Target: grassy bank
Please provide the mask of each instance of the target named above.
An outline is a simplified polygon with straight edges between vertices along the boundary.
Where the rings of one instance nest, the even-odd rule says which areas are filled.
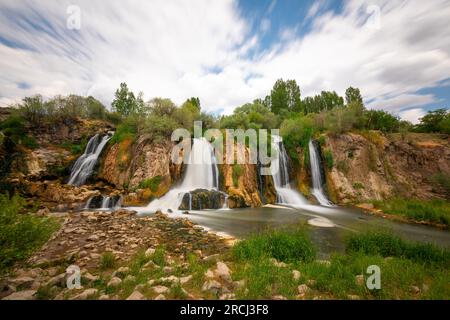
[[[24,212],[24,207],[25,203],[23,199],[17,196],[9,197],[10,196],[0,194],[0,274],[4,273],[10,269],[16,262],[22,261],[30,256],[32,252],[42,246],[58,228],[58,223],[55,219],[39,217],[33,215],[29,213]]]
[[[448,201],[440,200],[431,200],[427,201],[423,200],[407,199],[394,198],[394,199],[379,201],[373,201],[374,206],[379,209],[388,214],[397,215],[418,221],[424,221],[444,225],[448,228],[450,224],[450,204]]]
[[[293,231],[277,232],[275,238],[273,233],[256,235],[238,244],[233,250],[232,258],[237,279],[244,279],[248,286],[238,293],[238,297],[244,299],[269,299],[277,295],[281,295],[289,299],[299,298],[298,285],[306,284],[308,288],[304,298],[335,299],[349,299],[357,297],[361,299],[450,299],[450,288],[448,284],[450,277],[450,252],[436,247],[430,244],[418,244],[405,241],[388,232],[372,232],[350,235],[346,240],[346,254],[334,254],[328,263],[311,259],[311,253],[316,250],[308,239],[306,230],[300,229]],[[366,269],[373,264],[381,268],[381,290],[369,290],[366,286],[357,283],[356,276],[363,275],[367,279]],[[273,258],[286,263],[285,267],[274,264]],[[294,281],[293,274],[294,269],[300,272],[300,277]],[[285,241],[279,239],[290,239]]]
[[[229,251],[223,253],[214,260],[199,258],[195,253],[188,254],[184,263],[177,261],[170,262],[164,247],[159,247],[150,255],[140,252],[122,268],[109,263],[104,266],[98,279],[91,285],[98,290],[90,299],[96,299],[103,293],[123,300],[137,289],[146,299],[155,299],[158,295],[153,288],[165,286],[167,290],[164,294],[167,299],[217,299],[221,294],[201,289],[209,280],[207,274],[216,267],[216,260],[225,262],[231,269],[232,293],[236,299],[439,299],[450,299],[450,252],[428,244],[418,244],[405,241],[388,232],[371,232],[349,235],[346,240],[346,254],[334,254],[329,261],[315,260],[316,249],[308,237],[308,231],[304,226],[290,230],[278,231],[270,231],[254,235],[238,243]],[[368,278],[367,267],[377,265],[381,271],[381,290],[369,290],[365,285]],[[124,280],[117,286],[107,285],[116,269],[115,275],[120,277]],[[229,282],[216,278],[224,287]],[[173,282],[172,278],[179,279],[189,279],[182,282]]]

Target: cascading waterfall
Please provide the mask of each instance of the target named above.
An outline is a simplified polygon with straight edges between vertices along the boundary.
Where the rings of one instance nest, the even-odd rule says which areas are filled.
[[[219,186],[218,167],[213,148],[209,142],[204,138],[199,139],[195,138],[192,146],[186,171],[185,176],[181,185],[171,190],[165,195],[159,199],[153,201],[148,205],[146,209],[152,212],[159,210],[166,212],[176,212],[181,205],[184,195],[196,189],[218,190]],[[190,202],[192,206],[192,197]]]
[[[272,135],[272,152],[275,152],[276,157],[272,160],[271,169],[275,187],[277,194],[277,203],[281,204],[294,205],[303,205],[307,204],[307,200],[291,187],[290,183],[288,165],[288,157],[281,138],[280,136],[276,136]]]
[[[320,204],[320,205],[330,207],[334,206],[332,202],[329,200],[325,194],[324,187],[325,183],[323,177],[322,169],[318,147],[311,139],[309,142],[309,148],[310,160],[312,179],[313,188],[312,189],[312,193],[316,198]]]
[[[86,204],[84,209],[86,210],[90,210],[90,209],[107,211],[110,210],[114,210],[120,208],[122,204],[122,197],[120,196],[94,196],[89,199]]]
[[[75,186],[80,186],[86,183],[87,180],[92,174],[99,157],[103,149],[107,143],[111,139],[111,135],[107,135],[102,138],[98,134],[91,138],[87,145],[84,153],[77,160],[72,168],[71,173],[68,184]]]

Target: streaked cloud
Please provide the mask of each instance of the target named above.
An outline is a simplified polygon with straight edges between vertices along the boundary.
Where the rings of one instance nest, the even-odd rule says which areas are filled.
[[[96,96],[109,105],[117,86],[125,80],[134,91],[144,91],[147,98],[158,96],[170,97],[178,103],[191,96],[199,96],[207,111],[229,113],[237,106],[258,97],[264,97],[278,78],[294,78],[300,84],[303,95],[315,94],[323,90],[335,90],[342,95],[348,86],[360,87],[369,107],[390,110],[404,117],[415,118],[422,106],[442,103],[432,93],[420,94],[420,90],[441,85],[450,78],[450,33],[448,27],[450,12],[450,0],[419,1],[387,0],[364,1],[358,0],[346,1],[344,7],[338,13],[318,2],[309,8],[310,26],[304,34],[302,22],[278,31],[281,37],[263,46],[260,35],[275,27],[270,14],[278,4],[275,0],[271,2],[260,22],[259,34],[252,32],[247,18],[240,13],[238,2],[233,0],[213,1],[204,0],[144,1],[10,1],[0,0],[0,105],[19,100],[24,96],[39,93],[48,96],[72,93]],[[82,27],[79,31],[66,29],[67,7],[74,4],[81,8]],[[367,27],[369,5],[377,5],[380,9],[380,29]]]

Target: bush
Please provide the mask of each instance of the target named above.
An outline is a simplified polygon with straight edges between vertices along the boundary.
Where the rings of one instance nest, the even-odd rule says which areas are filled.
[[[328,169],[331,170],[333,168],[334,164],[333,156],[330,150],[325,150],[324,155],[324,159]]]
[[[0,272],[12,266],[17,262],[28,258],[34,250],[38,248],[46,242],[54,231],[58,228],[58,224],[56,220],[52,218],[41,218],[30,214],[20,213],[24,208],[25,202],[22,198],[16,195],[11,198],[7,195],[0,195]]]
[[[123,123],[118,126],[117,127],[115,132],[113,136],[110,140],[111,145],[115,144],[120,143],[128,139],[130,139],[133,141],[136,139],[137,129],[136,123],[131,119],[126,119]]]
[[[161,176],[157,176],[140,182],[139,184],[139,188],[142,189],[149,189],[153,192],[156,192],[158,189],[161,182],[162,178]]]
[[[113,253],[108,251],[102,254],[100,261],[100,269],[105,270],[113,269],[116,265],[116,259]]]
[[[38,143],[34,138],[27,135],[27,131],[24,123],[25,121],[23,117],[15,115],[12,115],[0,124],[0,130],[3,134],[11,139],[14,143],[23,145],[28,148],[33,149],[38,147]]]
[[[297,228],[299,229],[288,231],[269,231],[254,235],[245,240],[240,242],[232,248],[232,253],[234,258],[241,261],[246,260],[256,260],[264,258],[274,258],[280,261],[287,262],[308,262],[314,260],[316,255],[316,251],[308,236],[303,228]]]
[[[428,264],[434,264],[441,265],[447,268],[450,267],[450,250],[439,248],[432,244],[415,243],[404,240],[388,231],[370,231],[362,234],[353,234],[346,239],[346,251],[349,253],[362,253],[370,255],[379,255],[385,257],[396,257],[408,259],[418,262],[422,262]]]

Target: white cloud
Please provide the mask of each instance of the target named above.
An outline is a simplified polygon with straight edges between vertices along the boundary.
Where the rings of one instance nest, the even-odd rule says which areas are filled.
[[[450,1],[443,0],[425,1],[377,0],[366,2],[359,0],[347,1],[340,15],[329,12],[320,13],[319,7],[311,9],[313,30],[299,39],[296,35],[296,26],[283,30],[279,41],[269,48],[261,48],[258,35],[250,34],[248,22],[240,15],[236,1],[183,0],[173,1],[97,1],[93,0],[65,1],[2,1],[0,5],[0,37],[25,45],[30,51],[0,44],[0,105],[33,93],[41,93],[46,96],[71,93],[94,95],[109,104],[120,82],[125,81],[135,91],[144,91],[147,99],[156,96],[170,97],[178,103],[191,96],[199,96],[208,111],[224,110],[227,114],[235,107],[255,98],[265,96],[277,78],[295,78],[300,85],[303,95],[315,94],[323,90],[335,90],[342,95],[348,86],[358,86],[371,107],[388,109],[397,113],[406,108],[419,107],[436,101],[435,96],[416,94],[419,89],[432,87],[449,78],[450,62],[450,35],[447,24],[450,13]],[[66,7],[74,2],[82,9],[82,30],[72,32],[66,28]],[[381,29],[377,30],[363,27],[367,20],[366,7],[375,4],[381,8]],[[260,24],[262,30],[270,28],[269,20]],[[258,51],[251,59],[247,55],[249,50]],[[31,86],[19,86],[21,82]],[[277,4],[273,1],[270,10]]]
[[[401,119],[408,121],[414,124],[416,124],[420,123],[420,119],[424,116],[426,115],[426,114],[425,110],[418,108],[414,108],[416,109],[411,109],[400,112],[399,115]]]

